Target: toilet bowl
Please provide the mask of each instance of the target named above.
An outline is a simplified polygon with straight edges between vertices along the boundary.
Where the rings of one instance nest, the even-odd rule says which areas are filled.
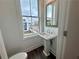
[[[9,58],[10,59],[27,59],[27,53],[25,52],[21,52],[19,53],[18,53]]]

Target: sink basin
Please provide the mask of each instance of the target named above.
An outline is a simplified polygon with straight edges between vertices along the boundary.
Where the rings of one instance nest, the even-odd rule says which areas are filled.
[[[53,39],[54,38],[58,36],[55,34],[49,34],[44,32],[39,34],[42,38],[43,38],[47,40]]]

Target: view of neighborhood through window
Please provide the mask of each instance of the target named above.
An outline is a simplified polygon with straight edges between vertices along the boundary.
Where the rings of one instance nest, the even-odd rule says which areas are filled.
[[[39,22],[38,9],[38,0],[20,0],[21,5],[22,19],[23,19],[24,31],[29,31],[31,28],[37,31],[39,31],[39,23],[37,22]]]

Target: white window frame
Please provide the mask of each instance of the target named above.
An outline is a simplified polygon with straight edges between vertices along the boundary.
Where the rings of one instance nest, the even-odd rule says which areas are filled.
[[[39,20],[39,33],[42,32],[44,32],[44,21],[43,23],[44,20],[45,15],[44,17],[45,9],[44,11],[45,8],[46,7],[42,5],[46,4],[44,2],[44,0],[38,0],[38,6],[39,10],[38,8]],[[15,3],[16,1],[16,8],[17,10],[16,11],[18,15],[18,19],[22,22],[20,23],[22,27],[21,26],[23,34],[23,38],[25,40],[24,38],[28,38],[29,36],[32,37],[32,35],[28,34],[26,34],[28,35],[24,34],[24,29],[22,17],[21,9],[20,0],[16,0]],[[35,34],[35,36],[38,35],[38,32],[32,31],[34,32],[33,36]],[[42,8],[43,6],[44,8]],[[44,12],[44,13],[43,14],[43,12]]]

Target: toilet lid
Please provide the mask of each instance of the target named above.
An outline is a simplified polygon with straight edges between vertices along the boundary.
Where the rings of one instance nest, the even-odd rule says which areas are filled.
[[[18,53],[9,58],[10,59],[26,59],[27,57],[27,53],[23,52],[19,53]]]

